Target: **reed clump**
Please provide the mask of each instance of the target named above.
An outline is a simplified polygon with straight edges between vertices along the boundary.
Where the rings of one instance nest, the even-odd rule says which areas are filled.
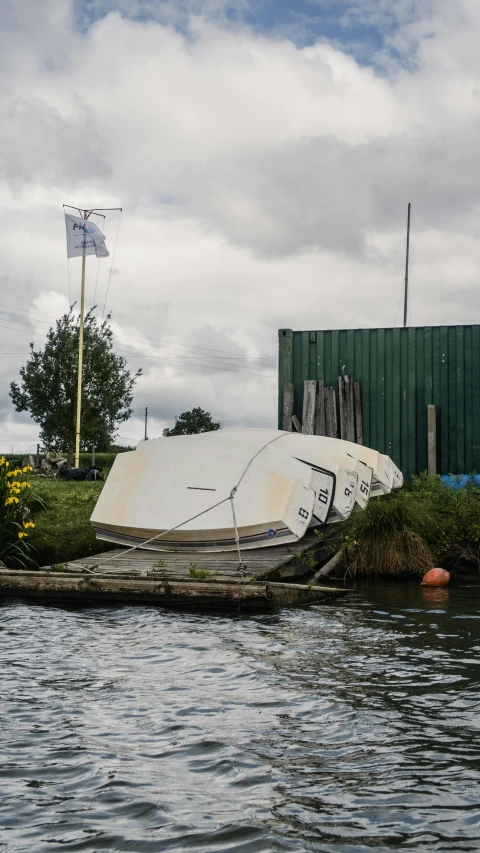
[[[413,499],[410,493],[404,490],[370,501],[364,511],[355,515],[351,521],[350,528],[345,534],[345,558],[349,574],[354,577],[361,576],[371,576],[414,575],[422,574],[434,565],[434,557],[426,539],[426,534],[433,521],[430,506]]]
[[[326,530],[321,537],[331,548],[332,553],[343,547],[345,573],[353,577],[388,577],[406,575],[421,575],[434,566],[449,568],[465,568],[480,572],[480,490],[473,477],[466,487],[455,490],[441,481],[440,477],[433,477],[422,474],[414,479],[411,485],[387,495],[370,500],[365,510],[353,514],[349,520]]]

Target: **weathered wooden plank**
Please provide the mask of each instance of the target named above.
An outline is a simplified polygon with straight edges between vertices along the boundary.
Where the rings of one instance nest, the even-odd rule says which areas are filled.
[[[296,431],[301,433],[302,431],[302,425],[298,419],[296,415],[292,415],[291,422]]]
[[[363,446],[363,431],[362,414],[361,391],[361,387],[359,382],[354,382],[354,401],[355,433],[355,442]]]
[[[338,378],[338,388],[339,410],[340,439],[346,440],[347,436],[347,414],[346,409],[345,386],[344,377],[340,376]]]
[[[283,388],[283,414],[282,429],[285,431],[292,431],[292,418],[294,411],[294,387],[292,382],[285,382]]]
[[[315,412],[314,435],[325,436],[326,432],[325,431],[325,390],[324,379],[318,381],[317,386],[317,391]]]
[[[344,389],[345,413],[346,435],[346,440],[353,442],[355,442],[355,421],[354,408],[353,385],[353,381],[351,376],[347,375],[344,378]]]
[[[133,551],[120,548],[105,553],[66,563],[65,567],[70,573],[89,572],[93,571],[95,575],[103,574],[138,575],[152,574],[163,577],[177,577],[192,578],[192,571],[207,571],[209,578],[223,577],[238,578],[238,557],[232,552],[159,552],[137,549]],[[246,565],[245,577],[264,577],[276,569],[282,569],[277,579],[298,576],[296,562],[302,553],[318,546],[318,539],[313,535],[307,535],[299,542],[265,548],[247,549],[242,552],[242,561]],[[42,571],[47,571],[51,567],[44,567]]]
[[[302,431],[304,434],[313,435],[314,433],[317,384],[316,380],[305,380],[304,383],[303,408],[302,421]]]
[[[326,423],[326,435],[329,437],[338,438],[338,433],[337,414],[335,389],[330,387],[325,388],[325,401]]]
[[[155,604],[167,607],[217,607],[247,610],[263,610],[278,607],[303,605],[344,594],[347,590],[295,584],[235,582],[221,582],[140,578],[115,578],[103,576],[90,576],[55,573],[0,570],[0,597],[20,596],[64,603],[72,602],[84,604]]]

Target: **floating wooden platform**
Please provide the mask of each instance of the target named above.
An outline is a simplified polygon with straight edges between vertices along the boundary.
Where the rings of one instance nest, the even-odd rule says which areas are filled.
[[[167,607],[193,607],[234,609],[243,611],[272,609],[277,607],[300,606],[325,601],[346,594],[346,589],[305,584],[277,582],[282,578],[305,574],[315,565],[318,540],[314,537],[299,544],[244,551],[245,567],[239,573],[236,555],[229,553],[190,554],[119,549],[65,564],[61,570],[45,567],[38,571],[24,571],[0,569],[0,597],[28,597],[60,604],[152,604]]]
[[[190,578],[195,580],[195,573],[208,573],[208,577],[239,578],[238,559],[236,552],[158,552],[138,549],[131,551],[123,547],[113,550],[67,563],[64,567],[69,571],[89,570],[96,574],[144,576]],[[243,550],[242,555],[244,580],[267,580],[278,581],[289,580],[308,574],[326,554],[316,536],[313,534],[305,537],[297,543],[257,549]]]
[[[301,606],[327,600],[346,593],[345,589],[294,584],[261,582],[249,582],[236,577],[227,580],[216,578],[203,580],[133,577],[66,573],[41,571],[35,572],[0,570],[0,597],[27,597],[59,604],[106,605],[115,604],[142,605],[149,604],[178,608],[193,607],[234,609],[243,611],[254,610],[268,610],[278,607]]]

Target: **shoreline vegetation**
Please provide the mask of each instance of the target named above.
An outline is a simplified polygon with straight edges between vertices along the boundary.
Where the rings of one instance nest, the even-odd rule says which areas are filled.
[[[414,478],[411,484],[389,494],[370,500],[364,510],[354,513],[348,520],[319,530],[318,536],[330,559],[337,553],[339,557],[335,564],[335,578],[383,578],[421,576],[434,566],[475,575],[480,572],[480,490],[473,477],[464,487],[455,489],[441,481],[440,476],[430,476],[425,473]]]
[[[356,579],[406,577],[419,577],[434,566],[471,574],[480,573],[480,490],[474,479],[465,486],[456,490],[443,483],[440,478],[423,474],[414,478],[411,484],[388,495],[372,499],[364,510],[355,513],[346,521],[316,530],[324,564],[335,557],[330,577]],[[108,551],[117,546],[96,539],[89,520],[103,486],[103,482],[71,482],[33,474],[30,478],[34,526],[29,532],[31,568],[60,564]],[[116,454],[97,454],[97,460],[107,476]],[[82,454],[81,463],[86,468],[90,462],[90,454]],[[319,565],[305,569],[310,576],[319,569]],[[2,559],[16,569],[15,561]]]

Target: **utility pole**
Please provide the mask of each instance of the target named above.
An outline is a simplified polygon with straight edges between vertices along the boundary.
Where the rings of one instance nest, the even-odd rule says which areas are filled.
[[[407,325],[408,299],[408,283],[409,261],[409,252],[410,230],[411,202],[408,203],[407,226],[406,258],[405,277],[404,304],[404,319],[403,326],[406,327]]]
[[[145,425],[144,436],[144,440],[148,440],[147,428],[148,418],[148,407],[146,407],[145,410]]]

